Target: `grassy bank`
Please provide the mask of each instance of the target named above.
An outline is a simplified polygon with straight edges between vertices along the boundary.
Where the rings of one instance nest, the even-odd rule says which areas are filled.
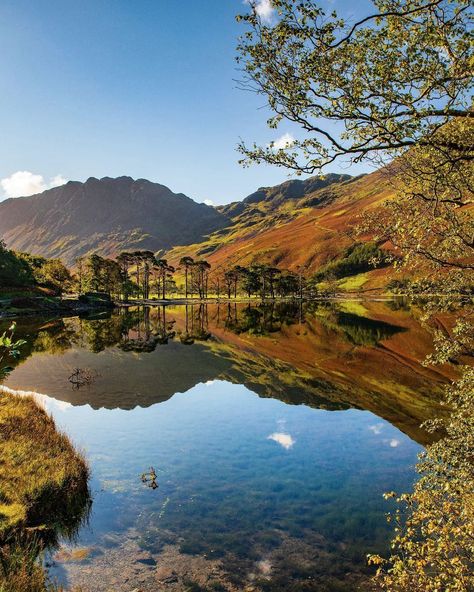
[[[89,470],[83,457],[75,450],[67,436],[57,431],[53,419],[30,397],[22,397],[3,392],[0,388],[0,592],[41,591],[49,589],[43,569],[35,561],[42,550],[55,546],[60,535],[72,538],[86,516],[89,506],[88,476]]]

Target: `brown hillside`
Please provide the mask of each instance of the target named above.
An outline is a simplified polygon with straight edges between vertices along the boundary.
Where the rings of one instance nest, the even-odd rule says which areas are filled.
[[[184,255],[206,258],[214,268],[227,267],[237,264],[266,263],[295,271],[301,268],[309,275],[327,262],[341,255],[342,251],[356,240],[353,232],[362,214],[376,208],[394,195],[394,179],[387,168],[362,177],[351,179],[338,179],[328,185],[316,188],[298,199],[280,200],[276,208],[274,198],[269,203],[259,202],[258,207],[242,208],[245,201],[222,208],[228,217],[233,215],[231,226],[212,234],[207,241],[186,247],[177,247],[169,251],[167,255],[174,264]],[[388,270],[374,270],[368,274],[370,287],[385,285]],[[282,186],[271,189],[276,193]]]

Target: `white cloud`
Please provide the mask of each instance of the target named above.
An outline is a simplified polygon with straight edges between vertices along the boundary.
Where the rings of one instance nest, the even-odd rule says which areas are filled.
[[[284,149],[290,147],[294,144],[295,140],[295,139],[290,133],[286,133],[272,142],[274,143],[267,146],[273,148],[273,150],[278,151],[276,150]]]
[[[213,201],[210,199],[206,199],[202,202],[205,204],[209,206],[213,206],[215,205]]]
[[[44,191],[46,188],[42,175],[35,174],[28,171],[17,171],[9,177],[1,179],[0,183],[6,196],[9,197],[16,197],[35,194]]]
[[[257,0],[255,7],[257,13],[262,19],[266,21],[270,21],[273,15],[275,10],[271,1],[272,0]]]
[[[287,450],[291,448],[294,445],[295,441],[291,435],[286,433],[279,432],[275,432],[269,435],[267,439],[275,441]]]
[[[51,179],[49,186],[49,188],[57,187],[65,184],[69,181],[60,174],[58,174]]]
[[[29,171],[17,171],[10,176],[0,180],[0,184],[3,190],[5,197],[16,197],[33,195],[41,192],[49,188],[56,187],[68,182],[62,175],[56,175],[55,177],[51,178],[49,183],[47,183],[42,175],[33,173]]]
[[[275,13],[275,9],[273,5],[271,0],[246,0],[246,3],[251,5],[255,10],[258,16],[265,22],[270,23],[272,20]]]
[[[400,441],[399,440],[394,438],[395,439],[391,439],[389,443],[390,447],[395,448],[399,446],[400,445]]]
[[[375,434],[378,435],[381,433],[384,424],[380,423],[372,425],[371,425],[367,428]]]

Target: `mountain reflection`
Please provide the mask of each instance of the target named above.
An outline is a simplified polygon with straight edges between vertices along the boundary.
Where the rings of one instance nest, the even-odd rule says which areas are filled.
[[[166,400],[178,392],[185,392],[198,383],[218,379],[245,385],[260,396],[275,398],[290,404],[302,404],[325,409],[343,409],[351,407],[367,409],[388,420],[420,442],[426,442],[428,437],[418,426],[424,420],[439,412],[436,396],[447,377],[440,370],[426,369],[421,363],[429,348],[430,338],[406,307],[398,307],[384,303],[325,303],[276,302],[268,303],[139,307],[124,308],[98,315],[47,320],[32,318],[18,323],[18,334],[27,340],[22,357],[7,382],[7,386],[39,391],[75,405],[89,404],[93,407],[123,408],[144,407]],[[89,384],[73,391],[67,379],[75,369],[86,369],[97,377]]]

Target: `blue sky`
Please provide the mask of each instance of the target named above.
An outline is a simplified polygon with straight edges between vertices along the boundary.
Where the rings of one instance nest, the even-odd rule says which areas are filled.
[[[217,204],[243,198],[260,186],[277,184],[289,177],[284,170],[268,166],[240,167],[235,147],[240,138],[265,144],[290,130],[283,124],[277,132],[267,129],[263,98],[236,88],[235,45],[243,26],[235,23],[235,14],[247,9],[240,0],[0,0],[0,139],[0,199],[14,194],[19,182],[44,188],[65,179],[84,180],[90,177],[129,175],[162,183],[199,201],[210,200]],[[348,0],[332,0],[331,5],[345,14],[356,6]],[[357,17],[368,12],[369,0],[363,0],[356,5]],[[362,167],[350,169],[331,169],[357,174],[369,169]],[[11,177],[19,171],[27,171],[26,175]]]

